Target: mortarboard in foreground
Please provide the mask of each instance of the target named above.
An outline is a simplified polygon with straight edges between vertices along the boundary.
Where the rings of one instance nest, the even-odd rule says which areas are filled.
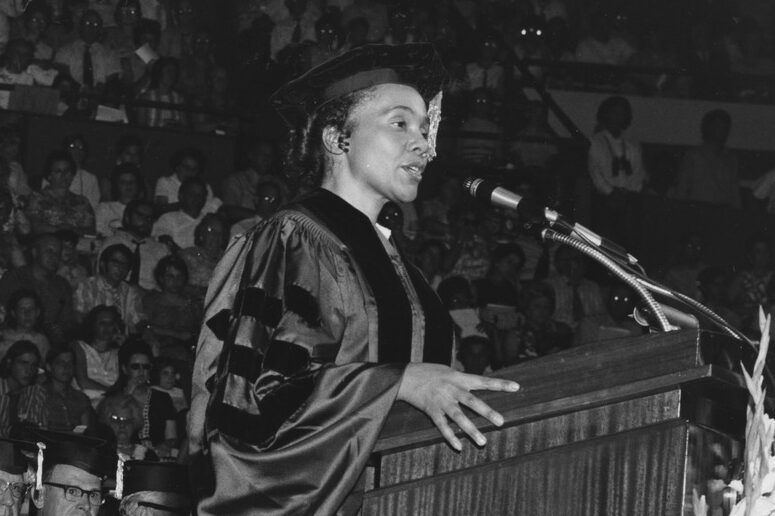
[[[35,454],[38,450],[37,444],[33,442],[4,438],[0,440],[0,471],[15,475],[22,474],[26,472],[29,466],[34,466],[35,460]]]
[[[98,477],[104,477],[115,468],[116,455],[106,441],[74,433],[58,432],[34,428],[26,428],[24,439],[42,442],[46,446],[43,459],[43,468],[46,469],[55,465],[69,465],[83,470]]]

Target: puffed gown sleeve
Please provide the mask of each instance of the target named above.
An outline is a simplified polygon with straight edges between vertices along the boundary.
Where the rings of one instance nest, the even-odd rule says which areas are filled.
[[[212,478],[200,482],[198,515],[285,514],[337,514],[355,486],[396,396],[405,366],[401,364],[377,364],[373,343],[369,343],[369,296],[337,239],[299,214],[270,219],[254,231],[234,240],[214,273],[207,295],[205,322],[199,339],[193,381],[192,405],[188,422],[192,453],[211,470]]]

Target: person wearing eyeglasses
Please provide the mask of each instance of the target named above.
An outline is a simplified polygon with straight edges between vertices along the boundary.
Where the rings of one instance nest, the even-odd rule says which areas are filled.
[[[230,230],[231,237],[245,233],[260,222],[275,213],[281,205],[283,200],[282,191],[274,181],[265,181],[260,183],[256,188],[256,194],[254,200],[256,213],[252,216],[241,220],[235,223]]]
[[[32,471],[28,460],[23,453],[35,449],[34,443],[4,439],[0,439],[0,516],[20,516],[21,509],[31,485]]]
[[[24,440],[43,443],[46,447],[42,453],[42,487],[40,493],[33,492],[32,501],[41,516],[96,516],[105,500],[102,489],[103,478],[115,467],[115,455],[104,440],[88,437],[80,434],[49,431],[30,427],[21,430]]]
[[[150,346],[137,336],[130,336],[119,351],[120,373],[117,381],[106,393],[105,398],[98,408],[98,413],[105,413],[105,407],[116,402],[116,398],[130,397],[142,410],[142,418],[138,436],[139,442],[162,458],[174,456],[178,444],[176,422],[176,414],[172,400],[168,394],[151,388],[150,380],[153,363],[153,356]]]

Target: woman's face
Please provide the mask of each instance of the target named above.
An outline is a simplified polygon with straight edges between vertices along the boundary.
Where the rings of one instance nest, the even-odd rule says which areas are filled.
[[[52,188],[57,189],[67,189],[69,188],[74,176],[74,171],[71,165],[68,161],[60,160],[62,161],[55,161],[51,166],[49,173],[49,181]]]
[[[34,298],[21,298],[16,305],[14,311],[14,315],[16,319],[18,329],[31,330],[40,316],[40,309]]]
[[[67,144],[67,149],[73,159],[79,167],[82,166],[86,158],[86,144],[83,140],[75,139]]]
[[[134,383],[136,385],[141,385],[150,383],[150,373],[152,365],[151,357],[143,353],[140,353],[131,355],[126,365],[122,366],[123,371],[130,383]]]
[[[418,186],[427,162],[427,138],[428,123],[425,101],[413,87],[397,84],[383,84],[374,88],[353,110],[351,117],[353,124],[349,150],[346,157],[349,168],[340,179],[352,183],[353,190],[367,202],[381,204],[389,200],[396,202],[411,202],[416,198]]]
[[[119,445],[126,445],[131,443],[132,436],[135,430],[135,421],[133,411],[127,407],[120,407],[113,410],[109,416],[108,423],[116,438],[116,443]]]
[[[126,205],[131,201],[139,198],[140,189],[135,175],[130,173],[123,173],[117,179],[117,187],[118,199],[121,203]]]
[[[131,260],[126,256],[124,252],[118,251],[114,251],[110,256],[106,257],[103,274],[108,283],[114,286],[116,286],[127,277],[132,265]]]
[[[175,387],[176,378],[175,369],[173,366],[167,366],[162,369],[159,373],[159,386],[163,389],[169,390]]]
[[[95,320],[93,329],[95,341],[110,342],[114,339],[119,329],[118,322],[114,314],[109,311],[102,311],[97,316]]]
[[[175,267],[167,267],[162,273],[160,278],[161,282],[160,286],[163,292],[180,293],[186,285],[186,278],[184,272]]]
[[[32,353],[25,353],[15,358],[11,364],[11,376],[20,386],[25,387],[32,384],[36,379],[38,368],[38,358]]]
[[[62,384],[68,385],[71,383],[74,376],[74,371],[75,367],[74,362],[74,356],[72,352],[62,352],[50,363],[50,376]]]

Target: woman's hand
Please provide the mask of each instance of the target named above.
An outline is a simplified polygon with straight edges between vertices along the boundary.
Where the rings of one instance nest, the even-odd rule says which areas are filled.
[[[447,366],[437,364],[411,363],[406,367],[399,390],[397,398],[410,404],[428,415],[446,440],[456,450],[460,452],[462,445],[449,424],[448,418],[453,421],[481,447],[486,443],[486,439],[461,409],[461,403],[499,427],[503,424],[503,417],[484,402],[469,391],[483,390],[515,392],[520,388],[516,382],[458,372]]]

